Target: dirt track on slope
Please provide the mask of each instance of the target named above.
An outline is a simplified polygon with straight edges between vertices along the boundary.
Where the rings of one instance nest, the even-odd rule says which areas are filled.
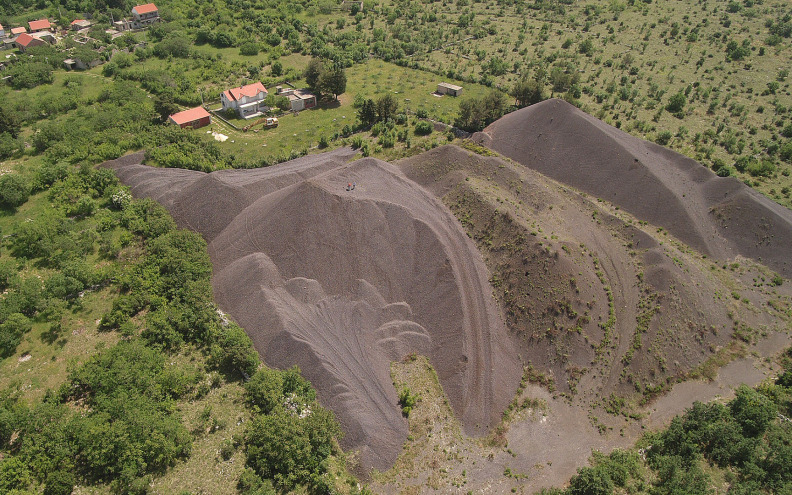
[[[180,226],[195,229],[206,237],[214,267],[213,284],[218,305],[245,328],[267,364],[281,368],[297,364],[317,388],[321,402],[337,414],[346,433],[344,447],[359,450],[362,469],[388,469],[399,453],[408,433],[389,374],[390,363],[414,352],[428,356],[467,435],[482,435],[497,421],[516,390],[521,369],[488,284],[488,273],[478,252],[447,208],[390,164],[370,158],[347,162],[353,153],[344,149],[330,153],[305,157],[277,167],[250,171],[220,171],[209,174],[140,166],[140,156],[109,163],[136,196],[152,197],[168,208]],[[355,190],[347,191],[347,183],[356,183]]]

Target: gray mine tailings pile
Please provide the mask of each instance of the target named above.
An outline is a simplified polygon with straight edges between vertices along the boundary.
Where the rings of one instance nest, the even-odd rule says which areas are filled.
[[[474,136],[474,140],[534,170],[619,206],[639,219],[664,228],[681,240],[705,254],[724,260],[740,255],[756,259],[787,277],[792,276],[792,212],[773,202],[733,178],[720,178],[694,160],[655,144],[636,138],[599,120],[560,100],[548,100],[506,115]]]
[[[266,363],[281,369],[296,364],[318,389],[320,401],[334,411],[345,430],[344,446],[361,452],[361,468],[388,469],[396,459],[408,432],[390,376],[390,363],[414,352],[428,356],[457,416],[461,419],[468,434],[483,434],[496,423],[518,386],[521,370],[488,282],[488,272],[475,246],[446,207],[391,164],[370,158],[348,162],[354,152],[343,149],[328,153],[309,156],[266,169],[205,173],[141,166],[142,155],[132,155],[107,163],[136,196],[151,197],[167,207],[180,226],[199,231],[207,240],[214,268],[213,283],[217,304],[246,329]]]

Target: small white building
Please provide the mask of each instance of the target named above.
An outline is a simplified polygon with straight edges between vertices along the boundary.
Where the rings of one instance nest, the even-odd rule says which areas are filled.
[[[224,111],[232,109],[242,118],[249,118],[256,117],[262,114],[267,108],[264,102],[268,94],[267,90],[260,81],[255,83],[224,91],[221,95],[222,108]]]
[[[6,33],[4,28],[0,23],[0,38],[4,38],[6,37]]]
[[[315,107],[317,103],[317,100],[315,95],[303,89],[284,88],[278,87],[276,94],[282,96],[288,97],[291,105],[291,110],[296,112]]]
[[[444,82],[438,84],[437,91],[435,91],[439,94],[447,94],[453,96],[460,96],[463,88],[459,86]]]

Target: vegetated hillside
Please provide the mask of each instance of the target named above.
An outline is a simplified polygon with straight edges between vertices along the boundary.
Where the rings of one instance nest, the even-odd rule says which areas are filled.
[[[789,300],[774,284],[782,282],[766,268],[742,258],[733,261],[733,269],[704,257],[662,229],[639,221],[624,211],[561,184],[519,164],[449,145],[398,162],[407,176],[431,190],[449,206],[478,245],[491,272],[493,291],[505,313],[509,330],[518,345],[520,358],[539,372],[549,372],[559,390],[571,396],[578,394],[587,402],[604,404],[618,396],[630,398],[635,392],[642,394],[633,404],[646,401],[686,377],[714,355],[738,354],[743,343],[753,341],[763,333],[787,326],[783,312]],[[491,151],[471,145],[476,152],[493,155]]]
[[[218,171],[210,174],[139,166],[140,154],[108,163],[135,194],[160,200],[181,224],[205,234],[214,266],[213,283],[218,304],[243,326],[268,364],[283,368],[296,364],[318,389],[320,400],[337,414],[346,433],[344,445],[361,451],[360,463],[365,470],[390,468],[407,436],[407,428],[390,375],[390,363],[414,352],[428,356],[467,435],[482,435],[495,424],[517,388],[522,370],[489,287],[487,271],[475,246],[449,211],[392,165],[370,158],[346,163],[354,152],[345,148],[332,153],[305,157],[271,168],[252,171]]]
[[[792,211],[770,201],[733,178],[721,178],[697,162],[658,145],[641,140],[604,123],[561,100],[549,100],[509,114],[474,136],[474,140],[501,153],[530,168],[619,206],[639,219],[664,228],[684,242],[704,254],[723,260],[739,255],[757,259],[787,277],[792,276],[792,259],[789,254],[789,246],[792,242]]]

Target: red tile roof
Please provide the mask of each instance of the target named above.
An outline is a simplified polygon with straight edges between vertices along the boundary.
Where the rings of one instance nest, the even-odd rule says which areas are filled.
[[[170,116],[170,117],[176,124],[180,125],[188,123],[193,122],[206,117],[210,117],[210,114],[202,107],[197,107],[185,111],[179,112]]]
[[[76,19],[70,23],[70,25],[74,25],[81,22],[85,22],[85,20],[83,19]]]
[[[16,40],[15,39],[16,43],[25,48],[27,48],[31,42],[38,40],[40,42],[42,41],[26,33],[22,33],[24,34],[20,34]]]
[[[27,29],[24,27],[15,27],[17,28],[12,28],[11,31],[12,35],[15,35],[25,33],[27,32]]]
[[[51,28],[50,22],[46,19],[42,19],[38,20],[29,22],[30,30],[33,31],[47,29]]]
[[[133,7],[133,11],[140,15],[153,12],[157,12],[159,10],[153,2],[148,4],[140,5]]]
[[[244,96],[252,97],[263,91],[263,92],[267,93],[267,90],[261,82],[258,82],[241,87],[233,88],[223,92],[230,101],[236,101],[240,99]]]

